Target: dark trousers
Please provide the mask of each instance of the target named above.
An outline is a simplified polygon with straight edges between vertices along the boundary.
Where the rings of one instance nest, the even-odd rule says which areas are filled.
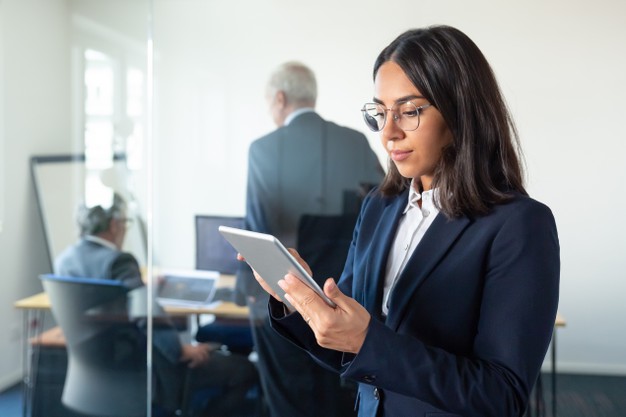
[[[161,355],[155,354],[155,370],[157,382],[155,392],[155,402],[166,409],[174,410],[180,407],[184,389],[186,389],[190,408],[195,410],[194,415],[205,416],[236,417],[247,415],[246,410],[250,409],[246,401],[246,393],[258,383],[258,373],[255,367],[245,355],[230,354],[219,351],[211,352],[209,362],[196,368],[190,369],[184,364],[170,364]]]
[[[286,417],[290,416],[305,417],[343,417],[356,416],[354,409],[354,391],[351,386],[345,386],[341,381],[339,375],[323,368],[312,360],[308,354],[285,339],[272,329],[267,318],[254,322],[252,327],[255,346],[258,354],[258,366],[262,388],[271,417]]]

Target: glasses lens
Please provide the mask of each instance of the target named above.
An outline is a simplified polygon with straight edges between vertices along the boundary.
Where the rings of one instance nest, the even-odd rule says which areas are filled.
[[[133,219],[131,218],[119,218],[120,222],[124,224],[127,228],[133,225]]]
[[[380,131],[384,127],[385,117],[385,110],[382,106],[375,103],[366,103],[363,107],[362,111],[364,120],[369,129],[376,132]]]
[[[406,103],[399,104],[397,108],[394,113],[395,119],[399,128],[405,131],[412,131],[417,129],[419,125],[419,111],[415,105],[411,102],[404,102]]]

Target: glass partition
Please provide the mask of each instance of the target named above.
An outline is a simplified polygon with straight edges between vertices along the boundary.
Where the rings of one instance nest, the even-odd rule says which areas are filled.
[[[165,388],[157,382],[152,363],[163,362],[178,370],[180,353],[179,332],[184,333],[187,321],[169,317],[154,300],[152,292],[149,217],[151,207],[149,174],[151,166],[149,127],[150,32],[151,0],[116,0],[104,2],[95,0],[68,0],[54,5],[67,13],[67,53],[65,57],[71,61],[68,88],[72,136],[64,153],[34,155],[31,159],[31,171],[47,246],[51,273],[40,277],[54,324],[29,345],[33,355],[26,357],[29,364],[24,415],[41,416],[115,415],[126,416],[169,415],[183,408],[184,378]],[[166,342],[172,344],[172,357],[163,358],[164,354],[152,350],[158,331]],[[156,393],[168,392],[158,404],[154,400]],[[56,344],[50,346],[48,337],[55,334]]]
[[[183,110],[197,100],[208,100],[213,91],[193,92],[195,80],[186,81],[186,69],[170,63],[172,50],[166,42],[178,30],[171,16],[159,14],[161,40],[155,49],[152,0],[67,0],[69,79],[72,135],[68,152],[31,156],[31,171],[47,247],[50,273],[40,276],[52,322],[29,346],[24,415],[47,416],[109,415],[136,416],[204,415],[209,408],[214,415],[263,415],[262,396],[254,363],[249,358],[252,348],[247,309],[230,302],[234,282],[233,259],[226,260],[229,271],[197,271],[208,267],[196,264],[196,218],[219,213],[241,219],[243,193],[234,202],[225,197],[198,208],[187,186],[203,182],[214,195],[225,195],[232,182],[206,179],[230,168],[242,183],[245,174],[224,157],[238,152],[220,140],[202,141],[190,133],[203,117],[204,107],[184,118],[184,110],[169,114],[174,103]],[[207,133],[214,135],[227,130],[218,113]],[[191,141],[195,141],[197,158],[191,158],[193,147],[182,153],[177,150]],[[228,342],[221,337],[234,329],[245,335]],[[160,10],[171,5],[159,1]],[[42,376],[52,371],[54,380]],[[54,338],[54,349],[47,343]]]
[[[232,251],[215,231],[216,221],[241,225],[245,210],[248,147],[253,140],[275,129],[265,95],[266,80],[278,63],[299,59],[315,71],[320,86],[317,113],[328,119],[363,131],[358,110],[371,85],[367,71],[349,72],[350,65],[334,66],[326,48],[307,30],[283,29],[292,39],[282,43],[273,27],[292,18],[300,19],[302,10],[250,2],[247,15],[267,15],[267,25],[260,26],[242,15],[236,3],[217,4],[204,0],[177,2],[162,0],[67,0],[72,139],[68,151],[58,154],[40,154],[32,157],[32,172],[47,242],[51,274],[41,277],[56,322],[65,333],[65,360],[71,367],[57,366],[69,385],[57,381],[53,390],[29,379],[33,415],[106,414],[116,408],[119,415],[188,415],[210,411],[217,415],[267,416],[267,402],[260,382],[248,307],[233,303],[236,265]],[[124,269],[107,257],[107,272],[92,265],[103,260],[85,248],[106,247],[126,260]],[[370,56],[346,44],[357,65],[369,66]],[[39,367],[53,363],[43,347],[39,351]],[[325,35],[340,45],[339,26]],[[354,387],[342,384],[351,407]],[[135,398],[125,412],[123,393]],[[47,397],[37,396],[42,389],[52,393]],[[93,399],[90,404],[76,400],[80,397]],[[145,406],[136,411],[138,397]],[[122,394],[108,390],[122,387]]]

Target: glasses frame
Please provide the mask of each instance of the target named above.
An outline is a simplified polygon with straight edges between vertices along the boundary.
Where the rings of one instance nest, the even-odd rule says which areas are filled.
[[[126,228],[128,228],[132,226],[134,222],[134,218],[124,217],[122,218],[116,218],[117,221],[124,224]]]
[[[420,106],[416,106],[411,100],[396,103],[390,108],[386,108],[380,103],[369,102],[364,104],[361,109],[362,115],[365,123],[369,129],[375,132],[380,132],[385,128],[387,120],[387,112],[391,112],[393,120],[397,127],[404,131],[414,131],[418,129],[420,124],[420,118],[422,111],[427,108],[432,106],[432,103],[428,103]],[[417,114],[417,124],[415,128],[411,129],[404,129],[399,126],[399,121],[402,116],[398,115],[395,110],[400,106],[406,104],[409,103],[415,107]],[[367,118],[368,116],[366,108],[367,105],[378,106],[384,110],[385,114],[383,119],[382,126],[377,130],[374,129],[371,124],[368,123]]]

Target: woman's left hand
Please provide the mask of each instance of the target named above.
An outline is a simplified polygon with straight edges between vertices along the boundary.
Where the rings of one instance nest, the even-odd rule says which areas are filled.
[[[364,342],[371,317],[367,310],[355,300],[344,295],[339,289],[332,278],[327,278],[323,289],[325,294],[336,304],[335,308],[331,307],[318,295],[305,284],[292,274],[287,274],[283,280],[279,281],[279,285],[286,292],[285,297],[299,312],[314,332],[318,344],[323,347],[343,352],[358,353]]]

